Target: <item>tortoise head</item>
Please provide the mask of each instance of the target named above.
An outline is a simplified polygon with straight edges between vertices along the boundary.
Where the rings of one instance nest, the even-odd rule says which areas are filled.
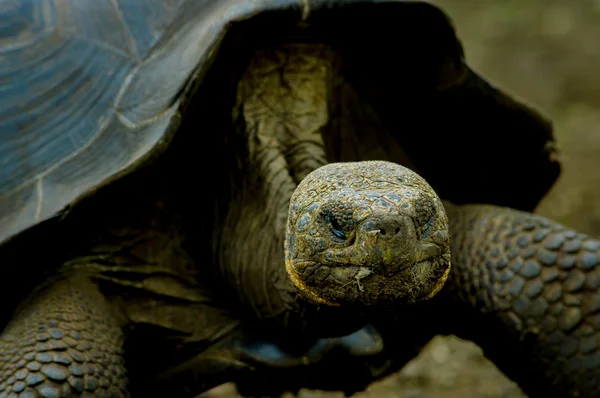
[[[441,201],[432,188],[423,178],[403,166],[383,161],[365,161],[361,162],[334,163],[318,168],[301,181],[291,199],[285,242],[286,269],[293,284],[305,298],[317,303],[332,305],[348,303],[383,307],[407,304],[432,297],[442,288],[450,269],[450,247],[447,217]]]

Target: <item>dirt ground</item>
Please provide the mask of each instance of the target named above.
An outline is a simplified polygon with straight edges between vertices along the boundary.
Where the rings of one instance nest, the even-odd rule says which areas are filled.
[[[435,0],[452,18],[464,45],[470,65],[492,81],[513,94],[538,106],[554,120],[564,167],[561,177],[551,192],[538,208],[538,212],[587,233],[600,237],[600,66],[600,0]],[[482,356],[480,349],[473,344],[453,337],[436,337],[422,353],[399,373],[375,384],[368,391],[355,395],[362,398],[493,397],[524,397],[523,393]],[[233,386],[225,385],[205,394],[204,398],[235,397]],[[344,395],[315,391],[301,391],[300,398],[338,398]]]

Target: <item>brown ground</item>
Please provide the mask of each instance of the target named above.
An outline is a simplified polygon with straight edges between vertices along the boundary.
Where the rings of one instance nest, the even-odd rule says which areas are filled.
[[[600,0],[435,0],[431,2],[443,7],[452,18],[465,47],[470,65],[504,89],[538,106],[553,118],[564,164],[562,176],[551,192],[539,207],[538,212],[589,234],[600,236],[600,106]],[[433,398],[524,397],[518,388],[481,355],[481,350],[473,344],[453,337],[438,337],[432,341],[422,353],[399,373],[373,385],[367,392],[355,396],[364,398]],[[225,385],[210,392],[205,398],[235,397],[232,386]],[[342,394],[302,391],[300,398],[339,398]]]

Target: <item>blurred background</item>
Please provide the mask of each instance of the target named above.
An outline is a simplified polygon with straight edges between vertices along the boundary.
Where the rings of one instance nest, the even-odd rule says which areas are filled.
[[[535,105],[553,119],[564,168],[560,179],[538,208],[537,212],[586,233],[600,237],[600,0],[431,0],[449,14],[464,46],[469,64],[496,85],[525,101]],[[474,344],[451,337],[436,337],[418,357],[397,374],[375,384],[368,391],[356,395],[357,398],[433,398],[526,397],[519,389],[482,356],[480,349]],[[205,398],[235,397],[233,386],[225,385],[206,394]],[[339,398],[342,394],[314,391],[301,391],[300,398]]]

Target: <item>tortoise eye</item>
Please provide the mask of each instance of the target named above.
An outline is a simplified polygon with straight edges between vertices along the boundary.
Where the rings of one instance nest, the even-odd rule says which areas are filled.
[[[334,227],[332,226],[334,225],[330,225],[330,229],[333,234],[338,238],[344,240],[348,239],[347,238],[346,234],[342,231]]]
[[[331,213],[326,213],[325,218],[328,224],[330,230],[334,235],[335,236],[340,239],[344,240],[348,239],[345,233],[341,228],[341,227],[338,222],[335,218]]]

